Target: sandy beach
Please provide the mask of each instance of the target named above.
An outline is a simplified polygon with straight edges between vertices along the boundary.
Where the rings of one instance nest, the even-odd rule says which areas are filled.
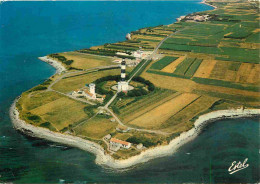
[[[124,168],[128,168],[138,164],[146,162],[153,159],[165,156],[171,155],[178,150],[178,148],[192,140],[199,135],[204,128],[211,123],[221,119],[232,118],[251,117],[260,115],[260,109],[245,109],[223,110],[211,112],[207,114],[203,115],[198,118],[194,124],[194,128],[186,132],[184,132],[179,136],[172,140],[168,145],[158,146],[144,151],[140,154],[132,157],[125,160],[116,160],[109,155],[105,153],[104,149],[99,145],[95,143],[75,136],[53,132],[45,128],[37,127],[27,123],[19,118],[19,113],[16,107],[16,103],[19,99],[18,97],[12,105],[10,109],[10,115],[14,128],[30,136],[40,138],[74,147],[90,152],[96,155],[96,159],[95,161],[97,164],[107,166],[115,169]]]
[[[42,57],[38,57],[39,60],[40,58],[40,60],[45,62],[49,64],[55,68],[56,69],[56,73],[59,74],[65,71],[66,71],[66,69],[61,63],[46,56]]]

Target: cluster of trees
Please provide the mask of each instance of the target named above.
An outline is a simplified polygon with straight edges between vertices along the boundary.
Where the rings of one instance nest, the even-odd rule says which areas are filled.
[[[49,55],[50,57],[58,59],[58,60],[67,65],[71,65],[73,62],[73,60],[67,60],[67,58],[56,53],[55,54],[51,54]]]
[[[106,76],[98,79],[94,82],[96,85],[102,82],[109,81],[114,81],[112,80],[118,81],[122,78],[121,77],[120,75],[112,75],[114,76],[110,75],[108,76]]]
[[[138,88],[140,89],[134,89],[130,91],[129,90],[127,94],[126,94],[123,92],[118,93],[118,97],[122,98],[126,96],[131,97],[136,97],[146,95],[148,94],[148,91],[142,88]]]
[[[118,55],[117,56],[116,52],[121,52],[121,51],[113,49],[102,49],[98,48],[97,50],[87,49],[80,50],[77,52],[84,53],[93,54],[97,55],[110,56],[114,57],[115,56],[121,58],[135,59],[136,58],[132,56]]]
[[[145,80],[145,79],[139,76],[135,77],[134,76],[132,80],[138,82],[146,84],[148,86],[148,90],[150,91],[154,91],[155,89],[155,88],[154,84],[149,81],[150,80]]]
[[[138,77],[133,77],[133,79],[131,80],[142,83],[148,86],[148,91],[142,88],[134,89],[130,91],[126,94],[123,92],[118,93],[118,97],[122,97],[121,98],[128,96],[129,97],[135,97],[145,95],[147,95],[149,90],[151,92],[155,90],[155,86],[149,80],[145,80],[144,78],[137,76]],[[113,96],[113,92],[111,91],[109,91],[103,88],[104,82],[109,81],[120,81],[121,77],[120,75],[113,75],[115,76],[110,75],[98,79],[94,82],[96,85],[96,92],[103,95],[107,95],[108,97],[109,98]],[[128,78],[127,76],[126,78]]]
[[[48,88],[45,86],[39,85],[29,90],[29,92],[38,91],[42,90],[46,90]]]

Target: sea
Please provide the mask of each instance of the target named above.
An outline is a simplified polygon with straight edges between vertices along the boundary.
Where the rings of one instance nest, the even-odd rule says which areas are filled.
[[[255,118],[245,119],[228,119],[216,122],[211,125],[198,137],[182,147],[174,155],[155,159],[128,169],[117,170],[96,165],[94,155],[84,151],[47,141],[28,137],[14,130],[9,117],[9,108],[14,99],[23,92],[42,82],[55,73],[55,69],[36,58],[52,53],[76,50],[106,43],[111,43],[124,40],[126,34],[140,28],[173,23],[178,17],[189,13],[213,9],[197,0],[192,1],[73,1],[69,2],[49,1],[0,2],[0,182],[31,183],[151,183],[185,183],[189,182],[196,183],[233,183],[237,182],[252,183],[259,181],[259,119]],[[244,162],[247,167],[233,174],[229,174],[228,170],[232,163]]]

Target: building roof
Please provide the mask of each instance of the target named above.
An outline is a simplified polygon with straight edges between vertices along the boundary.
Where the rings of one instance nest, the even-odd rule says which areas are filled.
[[[124,141],[114,138],[111,138],[110,141],[111,142],[119,143],[120,144],[128,146],[130,143],[131,145],[131,143]]]
[[[91,93],[87,90],[84,90],[85,93],[92,97],[95,95]]]

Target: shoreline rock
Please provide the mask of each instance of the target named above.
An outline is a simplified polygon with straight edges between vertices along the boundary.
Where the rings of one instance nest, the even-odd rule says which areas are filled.
[[[182,133],[177,137],[170,141],[169,145],[164,145],[151,148],[142,152],[138,155],[129,158],[124,160],[117,160],[113,158],[109,155],[105,154],[105,150],[98,144],[75,136],[53,132],[45,128],[37,127],[27,123],[19,118],[19,112],[16,107],[16,104],[19,99],[17,97],[11,106],[10,111],[10,117],[12,122],[15,129],[20,131],[27,135],[34,137],[40,138],[74,147],[93,153],[96,157],[95,162],[99,165],[107,166],[114,169],[120,169],[129,168],[141,163],[144,163],[150,160],[157,158],[171,155],[175,152],[183,145],[189,142],[198,136],[207,125],[218,120],[230,118],[252,117],[260,115],[260,109],[244,109],[224,110],[214,111],[207,114],[202,115],[195,121],[194,126],[191,130]]]
[[[59,62],[55,60],[51,59],[47,56],[42,56],[44,57],[38,57],[39,60],[40,58],[40,60],[49,64],[55,68],[56,69],[56,73],[54,74],[59,74],[66,71],[67,69]]]
[[[219,8],[218,7],[210,4],[206,2],[208,0],[202,0],[201,4],[203,4],[213,7],[215,9]]]

